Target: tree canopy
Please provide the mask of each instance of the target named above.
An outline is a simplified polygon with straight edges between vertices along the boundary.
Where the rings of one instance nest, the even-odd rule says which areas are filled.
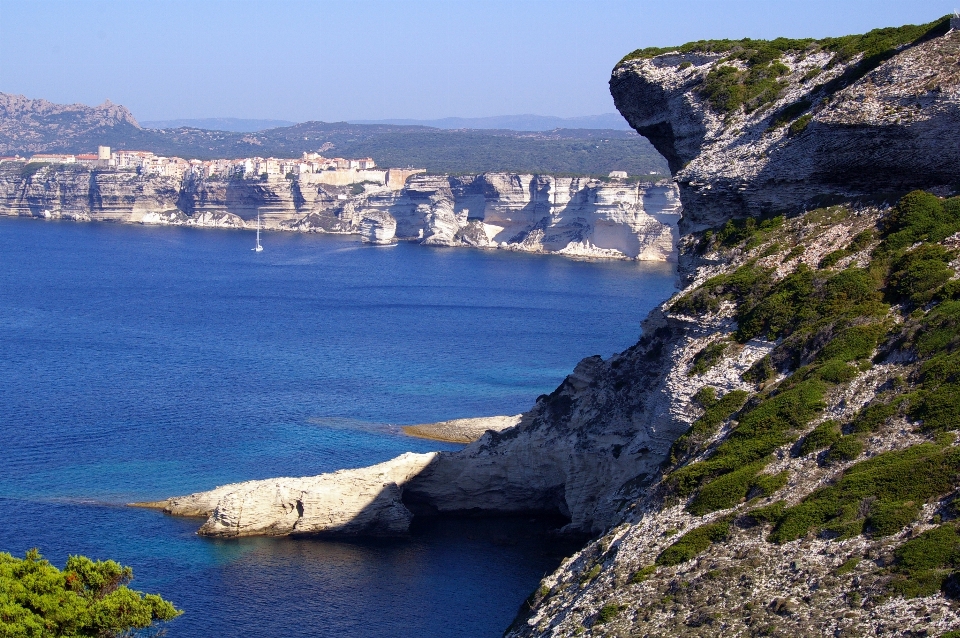
[[[157,594],[145,594],[126,587],[133,577],[132,569],[111,560],[95,561],[83,556],[70,556],[62,571],[43,558],[37,549],[31,549],[22,560],[7,553],[0,553],[0,638],[43,638],[57,636],[87,636],[110,637],[127,635],[173,619],[183,613]]]

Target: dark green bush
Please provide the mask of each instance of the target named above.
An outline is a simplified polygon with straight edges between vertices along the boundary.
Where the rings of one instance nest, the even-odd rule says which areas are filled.
[[[960,429],[960,384],[949,383],[938,386],[932,390],[922,390],[917,393],[911,403],[908,413],[911,419],[922,421],[922,432],[939,432]]]
[[[775,523],[780,520],[786,508],[786,502],[781,500],[773,503],[769,505],[754,509],[748,512],[747,516],[757,522]]]
[[[743,380],[751,383],[762,384],[776,377],[776,370],[769,355],[766,355],[757,361],[746,370],[742,375]]]
[[[737,390],[729,392],[719,399],[715,399],[715,389],[704,387],[697,395],[706,394],[701,398],[711,403],[705,412],[699,419],[695,421],[688,432],[677,439],[672,446],[670,455],[671,463],[675,463],[683,457],[697,450],[700,446],[715,433],[717,427],[742,407],[746,400],[748,395],[745,391]],[[712,403],[710,401],[712,391]]]
[[[934,444],[921,444],[899,451],[884,453],[852,465],[835,484],[814,491],[798,504],[787,509],[769,537],[772,542],[782,543],[802,537],[809,531],[824,528],[828,525],[838,526],[862,523],[865,515],[860,505],[866,498],[875,499],[870,508],[874,510],[884,507],[889,503],[904,503],[910,500],[921,504],[933,497],[949,493],[960,479],[960,449],[944,448]]]
[[[838,359],[832,359],[822,364],[816,371],[817,376],[825,381],[836,384],[840,384],[848,382],[854,379],[859,373],[858,369]]]
[[[728,341],[721,339],[721,340],[712,342],[699,351],[693,358],[691,367],[688,372],[688,376],[700,375],[706,372],[715,365],[723,356],[729,345]]]
[[[877,537],[889,536],[900,531],[915,520],[921,509],[920,505],[911,500],[903,503],[893,502],[882,502],[871,508],[870,514],[865,521],[865,529]]]
[[[852,432],[875,432],[890,418],[898,412],[901,403],[898,399],[888,403],[879,403],[870,405],[860,410],[853,420],[851,426]]]
[[[889,250],[897,250],[906,248],[920,241],[938,242],[960,230],[960,207],[955,203],[959,198],[952,198],[947,204],[934,195],[923,191],[914,191],[902,197],[883,224],[884,247]]]
[[[823,406],[824,383],[818,379],[809,379],[769,396],[742,414],[738,424],[707,460],[680,468],[669,475],[668,479],[680,496],[688,496],[701,487],[701,492],[693,499],[688,507],[690,511],[700,514],[728,507],[745,497],[753,485],[754,478],[766,464],[768,456],[779,447],[793,440],[793,432],[804,427]],[[726,474],[731,476],[720,481]],[[710,487],[717,480],[717,485]]]
[[[841,435],[839,424],[836,420],[828,420],[818,425],[815,429],[805,436],[799,448],[800,455],[806,455],[819,450],[830,447],[840,439]]]
[[[862,454],[863,450],[863,444],[856,436],[850,435],[840,437],[835,443],[830,446],[826,458],[827,463],[834,463],[854,460]]]
[[[632,576],[630,580],[631,583],[639,583],[644,581],[657,571],[656,565],[650,565],[642,568],[636,571]]]
[[[595,624],[603,624],[612,620],[618,615],[623,608],[621,605],[614,603],[609,603],[602,606],[598,613]]]
[[[827,344],[818,355],[818,359],[846,362],[869,358],[872,354],[882,336],[886,334],[885,326],[876,324],[851,327],[843,331]]]
[[[808,113],[799,118],[791,124],[788,130],[791,136],[796,136],[803,132],[807,127],[812,119],[813,115]]]
[[[827,268],[834,265],[843,258],[851,254],[845,249],[838,249],[827,254],[821,259],[818,265],[819,268]]]
[[[728,518],[713,523],[700,526],[684,535],[660,554],[655,561],[656,565],[667,566],[677,565],[690,560],[708,549],[712,543],[724,540],[729,536],[730,522]]]
[[[897,548],[894,553],[895,559],[893,570],[895,576],[889,585],[893,591],[905,597],[929,596],[938,592],[950,571],[960,568],[960,535],[955,525],[945,524],[925,532]]]
[[[952,252],[937,244],[925,244],[906,253],[894,261],[888,287],[894,300],[909,301],[914,304],[924,304],[932,300],[941,286],[949,280],[954,273],[947,265],[953,256]]]
[[[777,474],[761,474],[755,477],[751,487],[751,496],[755,492],[757,497],[768,497],[776,492],[786,486],[789,480],[789,471],[784,471]]]

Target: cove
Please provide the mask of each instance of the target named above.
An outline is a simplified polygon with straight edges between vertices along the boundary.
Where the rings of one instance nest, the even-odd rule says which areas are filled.
[[[582,357],[619,351],[637,341],[640,320],[674,291],[675,273],[670,263],[578,262],[559,257],[402,244],[392,248],[364,247],[351,237],[272,233],[263,236],[264,253],[254,253],[252,232],[0,219],[0,291],[1,388],[0,550],[18,554],[35,546],[60,567],[70,552],[115,559],[134,568],[136,588],[160,593],[187,612],[169,627],[169,636],[203,636],[254,627],[257,635],[430,636],[496,636],[507,626],[522,601],[572,547],[543,540],[550,522],[457,520],[419,523],[408,540],[338,542],[301,539],[209,540],[194,535],[199,522],[123,507],[126,502],[152,500],[248,479],[308,475],[381,462],[403,452],[459,448],[403,435],[400,426],[463,417],[519,413],[559,384]]]

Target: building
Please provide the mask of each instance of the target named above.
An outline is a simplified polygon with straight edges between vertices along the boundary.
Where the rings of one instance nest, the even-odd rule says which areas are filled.
[[[629,174],[625,171],[611,171],[608,176],[611,179],[627,179]]]
[[[36,154],[30,157],[30,162],[58,163],[61,164],[72,164],[77,162],[75,155],[59,154]]]
[[[77,154],[76,157],[76,162],[81,165],[88,167],[98,167],[100,164],[100,158],[98,154]]]

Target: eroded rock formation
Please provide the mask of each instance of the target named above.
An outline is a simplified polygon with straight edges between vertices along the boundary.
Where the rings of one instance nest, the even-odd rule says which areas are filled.
[[[425,245],[494,248],[592,258],[666,260],[675,258],[676,228],[680,207],[676,188],[671,182],[652,183],[495,173],[464,177],[413,176],[399,189],[369,184],[338,186],[322,183],[309,174],[293,180],[277,176],[264,180],[186,179],[181,182],[169,177],[142,175],[128,171],[94,171],[77,166],[38,166],[8,161],[0,165],[0,214],[64,219],[241,228],[252,228],[259,213],[264,229],[360,235],[362,241],[380,245],[411,240]]]
[[[954,31],[907,47],[858,79],[863,54],[837,64],[831,51],[788,51],[777,60],[788,70],[777,80],[785,85],[777,98],[752,111],[716,112],[702,92],[708,73],[721,66],[745,70],[747,63],[719,52],[675,52],[623,61],[614,70],[609,85],[617,107],[635,130],[648,137],[669,162],[684,204],[683,232],[720,225],[729,217],[778,212],[794,213],[829,202],[921,188],[949,186],[957,183],[960,151],[955,132],[960,128],[960,68],[957,63],[960,31]]]

